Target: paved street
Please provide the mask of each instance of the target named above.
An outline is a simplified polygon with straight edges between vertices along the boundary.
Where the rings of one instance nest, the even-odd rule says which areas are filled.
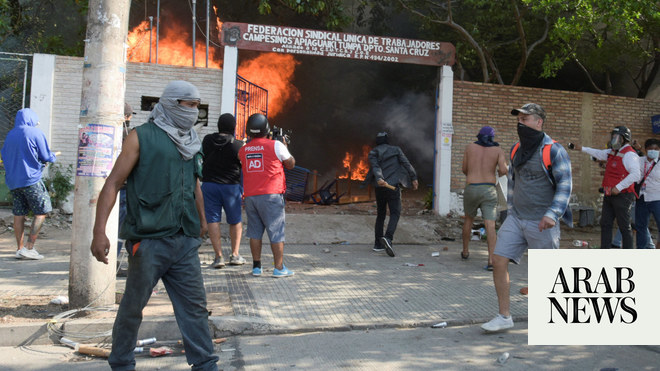
[[[278,279],[270,277],[272,258],[267,248],[262,259],[265,268],[263,277],[250,276],[251,266],[232,266],[219,270],[207,268],[212,256],[210,247],[204,246],[200,252],[211,312],[210,325],[215,338],[226,337],[228,341],[216,346],[221,369],[277,370],[284,369],[448,369],[452,370],[502,368],[495,360],[505,351],[511,355],[504,367],[515,370],[532,369],[655,369],[660,362],[660,347],[527,346],[527,300],[518,290],[527,285],[526,258],[520,266],[511,265],[512,295],[512,312],[516,321],[515,330],[500,334],[484,334],[478,326],[498,312],[491,274],[483,269],[486,259],[485,242],[473,242],[469,261],[460,259],[460,241],[432,242],[414,231],[429,229],[428,221],[410,219],[402,224],[401,241],[395,245],[397,257],[371,251],[371,216],[341,216],[332,232],[313,233],[305,215],[288,215],[287,223],[299,227],[285,248],[285,264],[297,273],[293,277]],[[85,370],[108,369],[106,362],[79,356],[70,349],[55,344],[43,322],[0,324],[1,368],[9,370]],[[48,241],[50,250],[42,249],[46,259],[39,261],[16,261],[6,233],[0,256],[0,295],[45,295],[45,300],[68,293],[68,241]],[[162,344],[175,344],[180,337],[161,283],[146,310],[140,338],[157,337]],[[138,355],[138,370],[188,370],[184,356],[178,355],[155,358]],[[79,319],[66,321],[65,331],[89,332],[110,330],[113,317],[93,320]],[[347,230],[359,226],[356,231],[342,235],[341,223],[348,224]],[[448,323],[448,328],[431,329],[431,325],[444,321]],[[118,279],[115,289],[122,292],[124,281]],[[245,244],[242,251],[249,258]]]

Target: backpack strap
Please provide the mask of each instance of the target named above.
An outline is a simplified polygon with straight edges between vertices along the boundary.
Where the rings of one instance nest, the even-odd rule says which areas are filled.
[[[555,180],[552,174],[552,163],[551,152],[553,144],[558,141],[554,140],[549,144],[545,144],[542,153],[542,160],[543,164],[547,171],[551,181],[553,188],[555,185]],[[512,162],[516,153],[520,146],[520,142],[517,142],[512,148],[510,157]]]
[[[511,151],[511,153],[510,158],[512,162],[513,160],[515,155],[520,146],[520,142],[517,142],[513,147]]]

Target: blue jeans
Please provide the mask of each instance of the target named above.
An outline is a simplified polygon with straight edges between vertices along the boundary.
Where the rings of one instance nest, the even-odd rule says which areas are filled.
[[[213,355],[214,349],[209,329],[205,290],[201,272],[198,250],[201,243],[201,239],[177,234],[178,235],[157,239],[145,239],[140,242],[136,252],[128,254],[129,265],[125,292],[119,307],[113,329],[112,350],[108,361],[113,370],[135,370],[135,360],[134,351],[142,318],[142,310],[146,305],[158,280],[162,280],[173,306],[175,317],[183,339],[187,362],[193,365],[192,370],[217,371],[218,356]],[[136,243],[127,241],[127,248],[132,252]]]
[[[657,223],[660,227],[660,201],[644,202],[644,195],[641,198],[637,200],[635,211],[635,224],[638,231],[636,240],[638,249],[643,248],[656,248],[652,245],[652,241],[648,230],[648,224],[651,213]],[[646,230],[648,233],[639,233],[640,230]]]

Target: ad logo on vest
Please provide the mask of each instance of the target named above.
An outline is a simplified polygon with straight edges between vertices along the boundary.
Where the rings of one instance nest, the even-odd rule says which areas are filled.
[[[256,153],[254,154],[246,154],[247,166],[247,172],[264,172],[263,155],[260,153]]]
[[[656,314],[660,301],[658,293],[657,266],[660,261],[660,254],[654,250],[612,250],[568,249],[551,250],[529,249],[529,297],[528,344],[534,345],[660,345],[660,337],[650,329],[660,329],[660,317]]]

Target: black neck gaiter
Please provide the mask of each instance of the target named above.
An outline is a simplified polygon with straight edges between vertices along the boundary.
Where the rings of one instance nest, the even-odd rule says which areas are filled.
[[[473,143],[486,147],[496,146],[500,146],[498,142],[494,142],[494,137],[492,136],[488,136],[480,134],[477,135],[478,140]]]
[[[525,125],[518,123],[517,130],[520,141],[520,146],[513,160],[513,166],[517,167],[528,161],[532,156],[544,138],[544,131],[539,131]]]

